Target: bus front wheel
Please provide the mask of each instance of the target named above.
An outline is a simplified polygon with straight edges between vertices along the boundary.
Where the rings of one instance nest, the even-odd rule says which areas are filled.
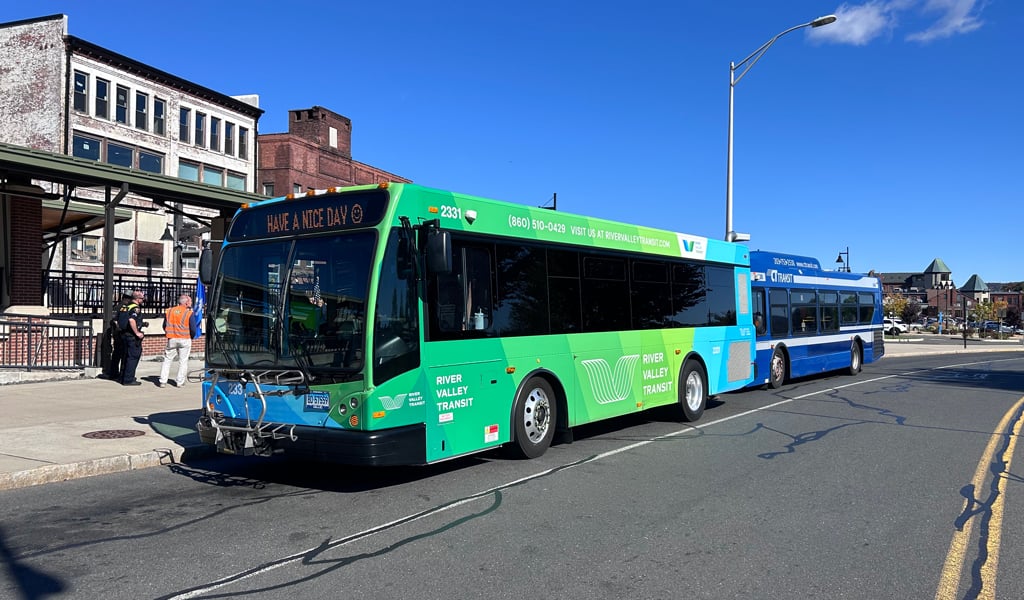
[[[518,456],[529,459],[536,458],[545,453],[553,439],[556,425],[557,403],[553,387],[542,377],[532,377],[523,384],[516,399],[513,416],[515,439],[514,448]]]
[[[679,399],[684,419],[691,422],[699,420],[703,413],[707,404],[708,392],[707,378],[699,364],[691,360],[684,364],[681,377],[681,384],[679,388]]]
[[[769,380],[768,384],[771,389],[776,389],[782,386],[785,379],[787,367],[785,355],[780,348],[775,348],[771,358],[769,370]]]

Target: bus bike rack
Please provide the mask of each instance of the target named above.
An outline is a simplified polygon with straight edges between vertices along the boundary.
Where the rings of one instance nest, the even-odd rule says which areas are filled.
[[[216,432],[213,442],[219,451],[228,446],[226,439],[230,433],[244,436],[244,442],[241,449],[230,446],[235,450],[241,450],[242,455],[259,454],[260,448],[264,454],[269,455],[265,441],[287,439],[294,442],[299,438],[294,432],[295,424],[290,425],[279,423],[264,423],[264,418],[267,411],[267,396],[282,396],[290,393],[285,391],[264,391],[261,384],[286,386],[305,384],[308,377],[302,372],[295,370],[258,372],[245,369],[212,369],[207,371],[210,376],[210,387],[204,402],[204,413],[209,426]],[[243,389],[246,426],[226,425],[212,415],[209,408],[218,384],[222,376],[226,379],[239,382]],[[249,408],[248,398],[258,398],[260,402],[260,413],[254,423]],[[252,382],[255,388],[255,392],[245,392],[246,384]]]

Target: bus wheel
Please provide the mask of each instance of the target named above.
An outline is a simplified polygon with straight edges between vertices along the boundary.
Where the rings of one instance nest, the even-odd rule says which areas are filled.
[[[694,361],[687,361],[684,365],[681,378],[682,384],[679,389],[679,399],[683,412],[684,419],[691,422],[699,420],[703,413],[706,406],[708,395],[707,380],[701,367]]]
[[[554,436],[556,424],[556,410],[557,404],[554,392],[550,384],[542,377],[532,377],[524,383],[515,403],[513,419],[515,438],[515,449],[520,457],[530,459],[539,457],[548,449]]]
[[[773,389],[780,388],[784,381],[787,369],[786,358],[784,353],[777,347],[773,352],[771,359],[769,373],[769,387]]]
[[[851,357],[849,371],[849,375],[856,375],[861,371],[862,365],[862,358],[860,344],[855,341],[852,345],[851,350]]]

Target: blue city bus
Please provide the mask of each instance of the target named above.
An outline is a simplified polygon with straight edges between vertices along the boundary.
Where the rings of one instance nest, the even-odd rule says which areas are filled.
[[[859,372],[863,364],[875,361],[884,354],[881,283],[878,278],[861,274],[823,270],[816,258],[752,250],[750,259],[752,296],[756,337],[756,377],[750,385],[777,388],[790,379],[832,371],[845,370],[852,375]]]

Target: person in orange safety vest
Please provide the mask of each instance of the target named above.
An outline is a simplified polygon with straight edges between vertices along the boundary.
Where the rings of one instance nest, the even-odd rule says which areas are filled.
[[[186,383],[188,363],[192,340],[195,336],[195,324],[193,320],[192,301],[191,297],[186,294],[181,294],[178,299],[178,304],[166,310],[163,325],[167,342],[164,354],[164,358],[157,386],[162,388],[167,382],[171,365],[176,355],[179,363],[175,383],[177,387],[183,387]]]

